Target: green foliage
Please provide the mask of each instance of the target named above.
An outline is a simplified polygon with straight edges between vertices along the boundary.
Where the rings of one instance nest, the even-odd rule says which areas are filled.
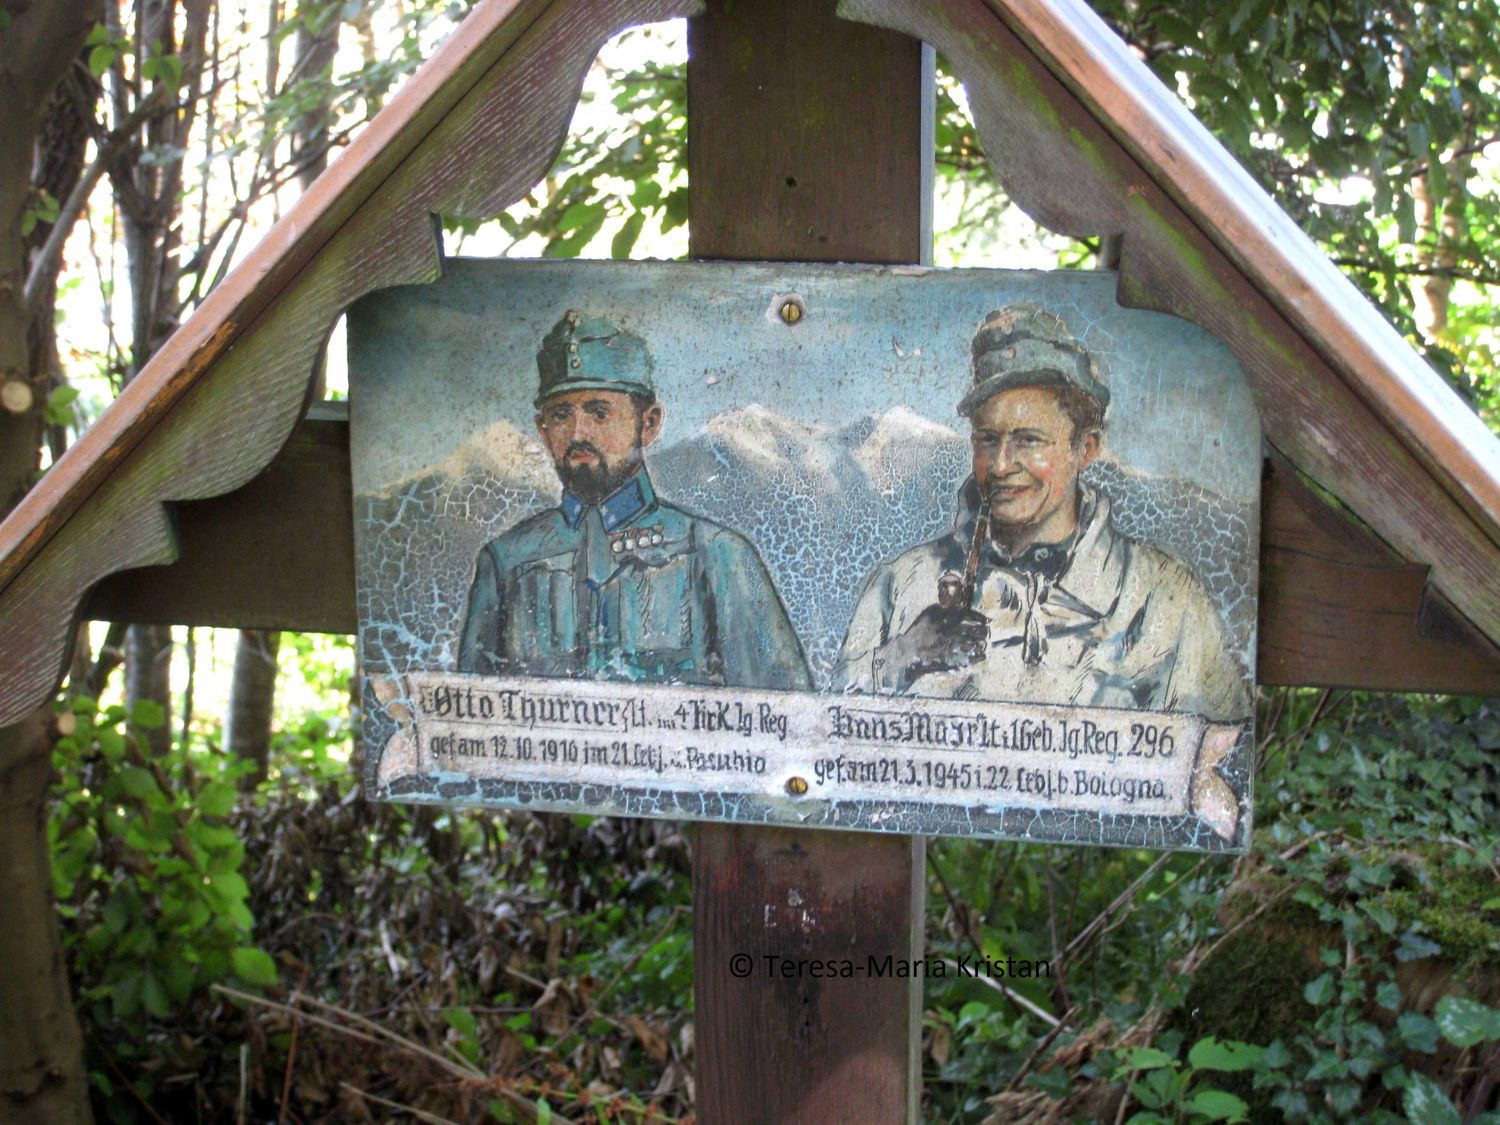
[[[551,172],[522,202],[496,220],[512,248],[543,257],[577,258],[606,232],[609,257],[629,258],[644,236],[656,239],[685,225],[687,217],[685,60],[671,51],[672,33],[650,27],[622,33],[600,57],[583,91],[573,125]],[[488,224],[448,218],[445,225],[463,238]],[[633,57],[644,61],[616,62]]]
[[[66,949],[84,1019],[91,1028],[113,1030],[91,1038],[92,1067],[99,1092],[108,1100],[113,1088],[106,1074],[131,1060],[158,1053],[151,1028],[180,1015],[214,981],[234,981],[259,988],[276,982],[276,967],[267,954],[249,944],[253,923],[244,868],[245,847],[227,818],[234,805],[235,779],[243,769],[200,746],[175,745],[166,757],[151,756],[141,733],[163,725],[160,706],[145,700],[129,712],[121,706],[100,707],[92,698],[76,697],[60,705],[59,729],[69,731],[55,742],[56,801],[48,828],[52,847],[54,891],[63,920]],[[152,1079],[143,1075],[135,1084],[149,1094]]]
[[[1126,1079],[1131,1096],[1146,1109],[1128,1118],[1128,1125],[1156,1125],[1169,1122],[1241,1122],[1247,1120],[1248,1104],[1233,1094],[1215,1087],[1206,1076],[1213,1072],[1238,1072],[1253,1068],[1263,1055],[1260,1048],[1236,1041],[1221,1042],[1211,1037],[1200,1040],[1190,1049],[1186,1066],[1171,1053],[1152,1047],[1132,1047],[1125,1050],[1112,1078]]]
[[[60,210],[60,202],[44,189],[37,189],[32,199],[23,213],[20,232],[23,237],[28,236],[40,223],[51,224],[57,220]]]
[[[1495,3],[1378,3],[1371,0],[1233,0],[1229,7],[1200,0],[1095,0],[1094,6],[1140,53],[1170,88],[1180,92],[1202,121],[1397,325],[1417,337],[1434,363],[1471,401],[1493,413],[1499,389],[1488,332],[1475,333],[1467,315],[1420,327],[1412,315],[1412,288],[1437,281],[1443,302],[1455,281],[1471,288],[1450,293],[1455,305],[1487,306],[1500,275],[1496,217],[1500,215],[1500,185],[1477,158],[1500,132],[1500,57],[1494,49]]]
[[[48,424],[70,426],[78,424],[74,404],[80,395],[78,389],[68,385],[61,385],[54,388],[49,395],[43,411],[44,419]]]
[[[1457,1104],[1473,1080],[1472,1060],[1500,1037],[1500,1011],[1483,1002],[1500,992],[1500,904],[1495,873],[1500,844],[1500,707],[1492,702],[1278,691],[1262,709],[1255,851],[1240,863],[1181,855],[1164,858],[1121,850],[933,841],[932,946],[955,954],[973,946],[1037,957],[1078,942],[1049,980],[1003,982],[1054,1020],[1073,1008],[1070,1024],[1038,1059],[1031,1053],[1051,1024],[967,981],[928,982],[929,1119],[970,1121],[988,1105],[1000,1120],[1020,1113],[1032,1097],[1063,1099],[1078,1114],[1111,1113],[1126,1086],[1144,1121],[1220,1119],[1395,1122],[1404,1111]],[[1091,941],[1077,938],[1122,895],[1130,899]]]

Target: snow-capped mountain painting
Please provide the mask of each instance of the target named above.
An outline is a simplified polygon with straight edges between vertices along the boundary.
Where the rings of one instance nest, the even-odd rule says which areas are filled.
[[[826,685],[862,583],[879,563],[952,527],[958,490],[970,470],[967,437],[903,405],[835,427],[802,422],[757,403],[712,416],[697,432],[674,443],[665,438],[648,452],[647,465],[659,494],[685,508],[736,529],[751,541],[764,559],[806,651],[816,684]],[[392,667],[451,667],[477,549],[531,513],[557,504],[561,488],[540,442],[503,419],[486,426],[438,462],[356,498],[362,529],[360,590],[367,651]],[[1253,574],[1246,548],[1252,541],[1252,509],[1188,482],[1149,478],[1102,459],[1089,468],[1085,478],[1108,494],[1121,531],[1160,547],[1189,565],[1208,589],[1229,628],[1234,647],[1248,658],[1253,626]]]

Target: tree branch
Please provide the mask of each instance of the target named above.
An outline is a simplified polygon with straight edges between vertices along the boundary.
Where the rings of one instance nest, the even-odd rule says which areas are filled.
[[[151,117],[172,107],[165,96],[166,86],[158,86],[127,118],[98,144],[95,158],[60,208],[49,235],[31,266],[23,289],[23,302],[30,316],[38,313],[37,303],[46,290],[48,282],[54,274],[65,242],[99,180],[116,158],[133,133]]]

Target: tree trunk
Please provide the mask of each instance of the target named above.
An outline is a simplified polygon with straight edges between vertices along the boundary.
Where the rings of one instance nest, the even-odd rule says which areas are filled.
[[[1469,177],[1472,173],[1472,157],[1459,155],[1445,165],[1445,186],[1441,196],[1433,194],[1431,178],[1424,174],[1413,183],[1418,222],[1417,260],[1426,273],[1412,284],[1414,309],[1419,328],[1430,342],[1447,343],[1451,298],[1454,282],[1452,272],[1458,261],[1459,249],[1466,238],[1465,207]],[[1474,127],[1470,123],[1456,145],[1460,152],[1468,151],[1474,144]]]
[[[81,1033],[73,1009],[53,899],[45,814],[52,767],[43,736],[50,711],[47,707],[14,727],[0,729],[0,895],[5,917],[5,966],[0,975],[0,1118],[13,1124],[90,1122]],[[27,264],[22,219],[36,201],[32,188],[40,132],[52,95],[78,54],[99,13],[98,0],[50,0],[46,4],[2,5],[8,17],[0,63],[0,98],[7,109],[0,123],[0,381],[12,385],[4,399],[12,408],[0,409],[0,515],[9,510],[33,481],[44,436],[43,410],[49,372],[33,369],[32,316],[22,303]],[[49,302],[41,315],[53,315]]]
[[[237,757],[253,761],[256,769],[242,780],[242,788],[253,789],[267,774],[280,634],[274,631],[242,630],[239,635],[224,736],[225,749]]]
[[[48,710],[42,710],[28,722],[0,730],[0,890],[5,902],[6,966],[0,974],[0,1119],[12,1125],[60,1125],[91,1120],[81,1032],[73,1009],[53,897],[46,820],[52,769],[45,733]]]
[[[162,725],[143,732],[150,754],[164,756],[170,749],[172,737],[171,726],[171,687],[170,664],[173,653],[173,644],[170,627],[158,625],[132,625],[128,630],[125,649],[125,693],[127,706],[132,707],[141,702],[154,701],[162,708]]]

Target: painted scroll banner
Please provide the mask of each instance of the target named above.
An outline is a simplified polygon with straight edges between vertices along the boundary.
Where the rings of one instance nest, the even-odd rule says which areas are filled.
[[[1181,713],[859,695],[822,696],[757,690],[417,673],[381,684],[386,710],[401,721],[402,733],[385,749],[381,781],[400,792],[403,779],[476,803],[574,810],[583,788],[620,794],[605,806],[644,812],[628,795],[715,792],[726,805],[755,804],[768,822],[880,830],[894,809],[913,803],[946,807],[948,824],[976,824],[1012,809],[1112,816],[1198,818],[1219,838],[1234,839],[1240,804],[1216,768],[1234,748],[1243,728]],[[520,783],[532,796],[519,801],[483,782]]]

